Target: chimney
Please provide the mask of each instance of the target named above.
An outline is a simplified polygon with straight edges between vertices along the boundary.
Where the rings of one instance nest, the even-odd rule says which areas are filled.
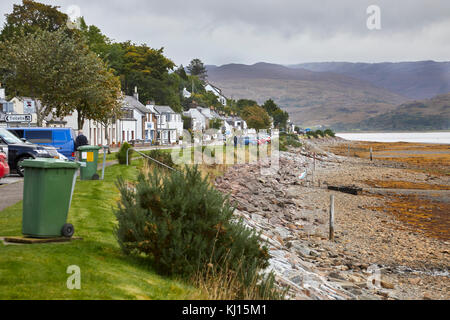
[[[137,86],[135,86],[135,90],[134,95],[133,95],[135,99],[139,101],[139,97],[138,90]]]

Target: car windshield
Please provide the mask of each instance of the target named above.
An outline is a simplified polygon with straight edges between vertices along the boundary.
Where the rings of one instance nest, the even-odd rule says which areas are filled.
[[[0,137],[1,137],[9,144],[19,144],[24,143],[19,138],[10,132],[6,129],[2,128],[0,128]]]

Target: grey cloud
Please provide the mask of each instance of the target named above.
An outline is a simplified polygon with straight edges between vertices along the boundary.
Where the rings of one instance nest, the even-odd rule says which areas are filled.
[[[119,41],[130,40],[139,43],[146,43],[153,47],[164,47],[167,54],[177,63],[186,64],[192,57],[199,57],[208,63],[220,64],[232,62],[251,63],[262,61],[285,63],[294,63],[306,61],[342,60],[353,61],[419,60],[424,59],[448,60],[449,45],[445,39],[450,39],[450,1],[442,0],[419,1],[357,0],[290,1],[246,0],[213,1],[203,0],[194,1],[172,0],[161,1],[115,0],[102,1],[72,0],[50,1],[40,1],[60,5],[64,11],[69,5],[78,5],[89,24],[96,24],[110,37]],[[382,30],[370,32],[366,27],[366,8],[372,4],[380,5],[382,18]],[[1,0],[0,10],[5,13],[11,11],[13,2],[20,1]]]

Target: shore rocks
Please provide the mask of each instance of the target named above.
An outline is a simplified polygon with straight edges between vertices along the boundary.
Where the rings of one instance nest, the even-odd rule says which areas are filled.
[[[235,215],[242,218],[248,227],[262,233],[262,237],[267,243],[271,256],[269,270],[274,271],[279,286],[290,286],[289,297],[295,299],[423,299],[422,291],[418,291],[415,287],[422,284],[421,277],[412,272],[413,277],[410,281],[406,279],[392,280],[391,277],[404,276],[397,267],[396,261],[416,263],[419,259],[421,253],[437,244],[430,240],[417,240],[418,235],[403,232],[399,230],[393,218],[367,208],[384,205],[383,199],[361,195],[340,194],[335,196],[336,215],[335,242],[328,241],[328,218],[329,196],[333,191],[327,190],[327,182],[335,183],[340,178],[349,179],[345,175],[350,172],[352,176],[358,176],[358,161],[351,162],[351,169],[347,169],[344,158],[323,151],[317,154],[315,178],[311,178],[313,159],[306,149],[296,153],[280,152],[279,170],[266,176],[263,164],[239,164],[228,169],[224,176],[216,179],[216,187],[223,192],[231,195],[231,200],[236,206]],[[438,251],[441,256],[448,258],[448,246],[442,245]],[[299,179],[300,173],[307,171],[305,179]],[[316,179],[321,179],[320,185]]]

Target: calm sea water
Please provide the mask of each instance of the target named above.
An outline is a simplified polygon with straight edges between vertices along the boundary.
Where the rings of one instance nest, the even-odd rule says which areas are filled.
[[[337,133],[336,135],[347,140],[365,141],[386,142],[406,142],[427,143],[446,144],[450,144],[450,132],[409,132],[407,133]]]

